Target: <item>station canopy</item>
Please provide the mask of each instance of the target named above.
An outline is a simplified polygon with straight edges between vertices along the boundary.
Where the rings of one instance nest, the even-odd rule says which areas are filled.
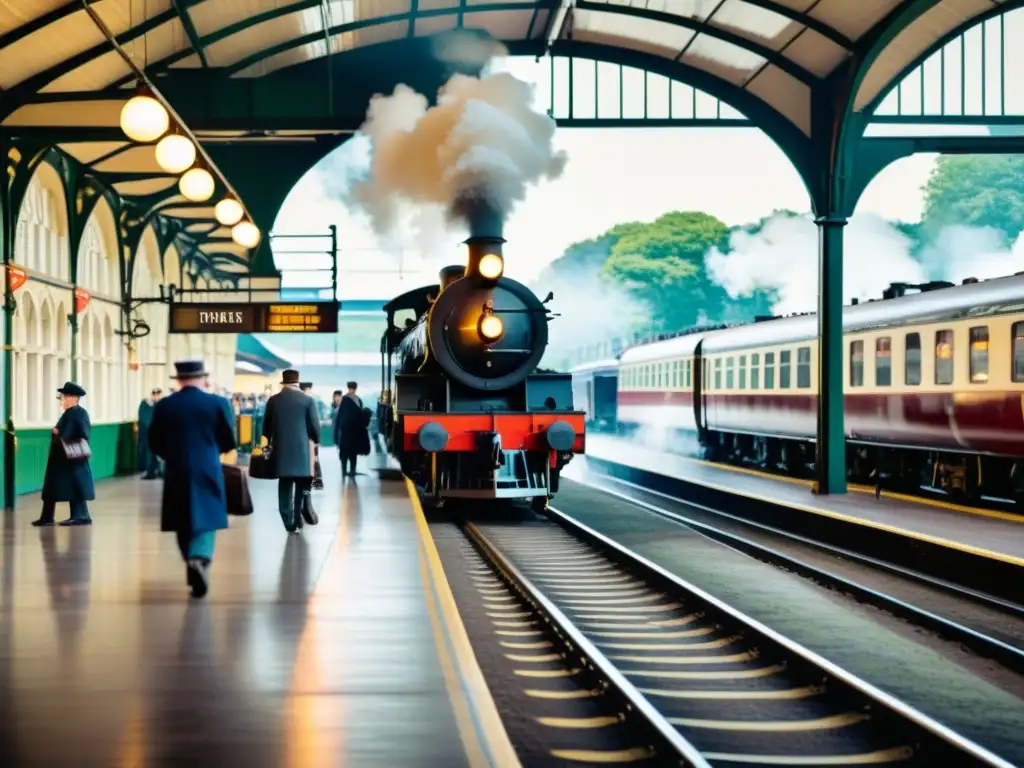
[[[132,71],[85,8],[87,3],[134,61],[158,84],[185,71],[222,80],[257,80],[329,55],[338,56],[373,46],[394,51],[393,44],[425,38],[458,28],[486,33],[518,54],[573,53],[574,48],[640,54],[678,64],[679,72],[697,72],[781,116],[805,136],[811,133],[811,91],[853,57],[863,68],[854,97],[854,109],[863,110],[939,40],[977,17],[990,15],[1000,7],[1000,0],[679,0],[495,2],[476,0],[51,0],[0,0],[0,115],[3,127],[21,135],[45,135],[100,176],[110,174],[117,192],[128,197],[167,192],[172,203],[175,181],[157,166],[151,146],[129,146],[117,132],[120,109],[136,87]],[[170,207],[164,213],[190,220],[193,231],[214,221],[212,209]],[[234,133],[191,127],[203,143],[244,135],[245,125]]]

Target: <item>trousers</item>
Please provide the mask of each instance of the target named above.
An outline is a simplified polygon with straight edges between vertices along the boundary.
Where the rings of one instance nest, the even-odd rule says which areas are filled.
[[[358,453],[353,450],[345,450],[343,449],[339,451],[342,467],[342,471],[343,475],[347,474],[354,475],[356,474],[356,465],[358,457]]]
[[[299,478],[280,478],[278,487],[279,505],[279,511],[286,530],[291,531],[303,527],[303,520],[301,514],[302,506],[310,497],[312,482],[312,477],[303,477]]]
[[[77,520],[90,520],[90,515],[86,501],[70,501],[70,518]],[[55,517],[55,510],[56,502],[44,500],[40,520],[49,521],[53,521]]]
[[[187,561],[193,559],[200,560],[208,564],[212,561],[215,546],[216,536],[216,531],[207,531],[194,533],[190,530],[180,530],[176,532],[177,541],[183,560]]]

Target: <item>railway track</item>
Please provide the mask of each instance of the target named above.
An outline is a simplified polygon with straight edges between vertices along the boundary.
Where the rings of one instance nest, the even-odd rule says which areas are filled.
[[[945,609],[953,601],[1004,614],[1013,627],[1024,621],[1024,606],[996,597],[896,564],[803,536],[733,513],[684,500],[616,478],[606,477],[589,485],[656,515],[671,520],[768,563],[783,567],[829,587],[852,594],[862,601],[927,628],[1015,671],[1024,673],[1024,635],[1008,631],[1006,641],[993,636],[968,618],[958,621],[943,615]],[[798,545],[798,549],[811,549],[829,557],[849,562],[894,578],[922,586],[949,599],[934,600],[935,605],[924,605],[899,598],[881,589],[868,586],[825,566],[782,551],[766,542],[774,541]],[[960,613],[970,616],[971,610],[961,608]],[[745,529],[749,535],[738,533]]]
[[[538,676],[578,680],[576,692],[563,698],[601,697],[605,711],[539,721],[585,735],[606,728],[618,729],[616,738],[636,741],[608,753],[563,750],[551,756],[567,762],[671,764],[728,768],[753,765],[820,766],[897,764],[903,766],[1011,766],[1004,760],[556,510],[550,510],[551,520],[509,525],[465,522],[461,528],[486,566],[476,568],[472,578],[510,599],[499,614],[519,624],[518,647],[505,654],[518,666],[555,665],[565,671]]]

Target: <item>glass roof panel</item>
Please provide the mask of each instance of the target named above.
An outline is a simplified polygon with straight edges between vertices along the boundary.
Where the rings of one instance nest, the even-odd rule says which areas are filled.
[[[695,39],[686,52],[687,58],[703,59],[715,64],[749,75],[765,64],[766,60],[762,56],[728,42],[723,41],[705,34],[701,34]]]
[[[725,0],[725,3],[711,17],[710,22],[713,26],[727,28],[738,32],[746,37],[761,41],[777,51],[794,37],[803,26],[778,13],[740,0]]]
[[[690,42],[694,35],[692,30],[656,21],[588,10],[576,12],[573,17],[573,30],[574,38],[580,32],[603,38],[617,38],[623,41],[624,46],[657,53],[672,59]]]

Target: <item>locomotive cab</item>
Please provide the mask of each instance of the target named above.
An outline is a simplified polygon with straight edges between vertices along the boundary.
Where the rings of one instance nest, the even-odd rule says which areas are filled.
[[[390,425],[386,427],[390,451],[398,458],[403,470],[437,504],[451,498],[480,499],[530,499],[541,508],[557,490],[560,471],[574,454],[584,450],[584,414],[574,409],[571,375],[536,370],[547,344],[549,310],[528,287],[505,276],[500,237],[470,238],[468,266],[444,268],[439,283],[404,295],[387,304],[388,329],[382,342],[387,381],[391,379],[391,357],[397,357],[393,391],[388,390]],[[401,312],[417,316],[409,327],[400,327]]]

